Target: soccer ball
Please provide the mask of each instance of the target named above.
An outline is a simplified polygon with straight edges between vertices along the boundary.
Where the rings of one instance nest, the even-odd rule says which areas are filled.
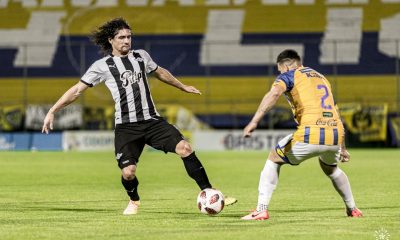
[[[211,215],[215,215],[222,211],[224,207],[224,197],[222,193],[218,190],[216,189],[209,188],[202,190],[199,194],[197,200],[197,205],[200,211],[205,214]]]

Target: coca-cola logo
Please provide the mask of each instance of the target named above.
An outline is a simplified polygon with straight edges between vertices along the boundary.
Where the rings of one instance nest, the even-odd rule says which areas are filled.
[[[316,121],[316,125],[326,125],[327,122],[325,122],[327,121],[321,118],[320,118]]]
[[[316,125],[321,126],[327,126],[336,127],[337,125],[337,120],[335,119],[330,119],[328,120],[320,118],[316,121]]]
[[[332,126],[336,127],[337,125],[337,120],[335,119],[331,119],[329,120],[328,120],[327,124],[328,126]]]

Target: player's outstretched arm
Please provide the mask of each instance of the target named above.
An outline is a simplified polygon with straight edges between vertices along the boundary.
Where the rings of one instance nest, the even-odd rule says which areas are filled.
[[[244,128],[243,135],[244,137],[248,137],[252,135],[251,134],[256,128],[259,122],[263,117],[276,103],[279,98],[283,93],[285,89],[278,85],[274,85],[271,89],[263,98],[257,110],[249,124]]]
[[[188,93],[199,94],[201,95],[201,92],[197,89],[195,87],[186,85],[182,83],[177,79],[167,70],[159,66],[155,72],[154,70],[154,75],[161,81],[177,88],[183,91]]]
[[[88,87],[87,85],[81,82],[79,82],[73,86],[63,94],[63,95],[53,106],[48,112],[44,120],[44,121],[42,129],[42,133],[44,133],[48,134],[50,130],[53,130],[54,113],[55,113],[66,106],[75,101]]]

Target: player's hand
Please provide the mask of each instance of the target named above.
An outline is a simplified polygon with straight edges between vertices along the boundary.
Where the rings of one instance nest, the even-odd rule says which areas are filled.
[[[47,113],[46,117],[45,117],[42,129],[42,133],[44,133],[48,134],[50,130],[53,130],[53,124],[54,118],[54,114],[49,112],[50,113]]]
[[[252,133],[256,128],[257,127],[257,123],[253,122],[251,122],[244,128],[243,133],[243,137],[250,137]]]
[[[340,161],[343,162],[349,162],[350,160],[350,155],[348,151],[347,152],[346,148],[341,148],[340,151]]]
[[[192,86],[187,86],[185,85],[182,90],[188,93],[198,94],[201,95],[201,92],[199,90]]]

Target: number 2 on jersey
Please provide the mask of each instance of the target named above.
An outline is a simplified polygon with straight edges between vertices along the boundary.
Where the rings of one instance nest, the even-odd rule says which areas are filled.
[[[325,104],[325,100],[328,98],[329,94],[328,88],[324,85],[320,84],[321,85],[317,85],[317,89],[323,89],[325,93],[321,98],[321,106],[324,110],[325,109],[331,110],[332,108],[332,106],[328,104],[328,105]]]

